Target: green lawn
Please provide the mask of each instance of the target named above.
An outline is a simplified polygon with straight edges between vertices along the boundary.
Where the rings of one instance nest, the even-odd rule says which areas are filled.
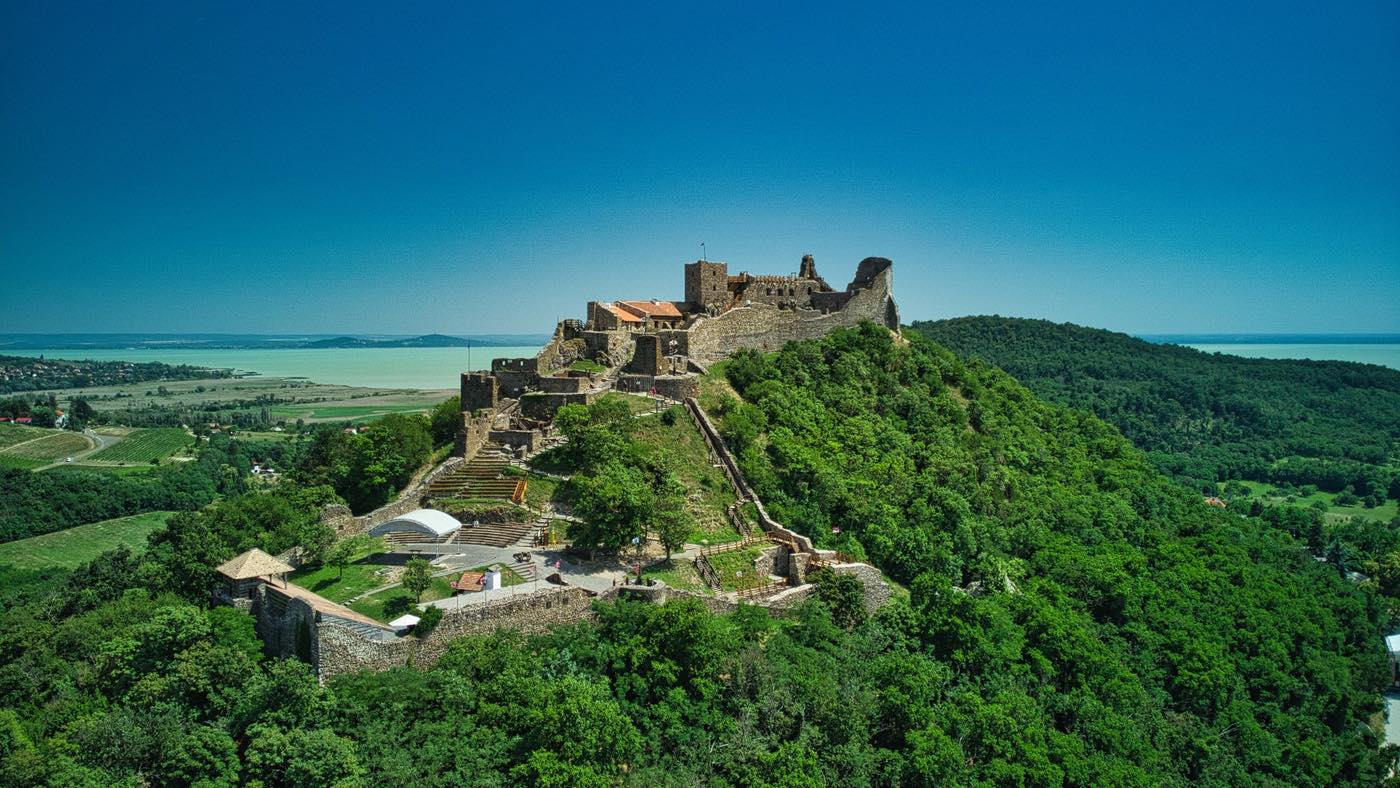
[[[158,511],[78,526],[64,530],[11,542],[0,545],[0,564],[20,568],[36,569],[50,567],[73,568],[123,544],[137,551],[144,550],[147,535],[163,527],[173,512]]]
[[[553,478],[531,473],[527,479],[526,502],[529,507],[538,510],[548,503],[568,503],[570,498],[568,494],[569,487],[567,483]]]
[[[671,587],[694,592],[708,593],[709,589],[700,578],[689,560],[674,558],[668,566],[664,562],[643,568],[643,576],[661,581]]]
[[[149,463],[153,460],[161,460],[183,450],[190,449],[193,445],[195,439],[181,428],[151,428],[138,430],[122,439],[115,444],[99,451],[85,459],[95,462],[132,463]]]
[[[696,544],[706,543],[713,544],[737,541],[740,537],[728,520],[725,511],[736,499],[723,472],[712,465],[707,444],[699,430],[680,406],[674,406],[672,423],[668,426],[661,416],[645,416],[635,420],[632,437],[650,456],[660,456],[691,493],[686,504],[697,524],[686,540]]]
[[[646,413],[655,412],[658,403],[648,397],[640,395],[618,392],[610,392],[601,396],[598,400],[615,400],[623,402],[634,413]]]
[[[391,566],[366,563],[363,556],[344,568],[343,576],[338,568],[330,566],[303,567],[289,575],[289,581],[333,601],[342,603],[365,592],[392,582],[389,576]]]
[[[708,561],[714,570],[723,590],[728,591],[735,591],[766,583],[770,580],[765,576],[761,577],[756,575],[753,563],[762,553],[760,546],[751,546],[745,548],[709,556]]]
[[[384,623],[403,613],[391,614],[385,611],[386,603],[397,597],[411,597],[410,593],[401,587],[394,587],[349,604],[349,608]],[[408,607],[410,611],[416,613],[415,604],[443,599],[452,596],[454,592],[450,584],[460,573],[455,573],[432,578],[432,583],[419,599]],[[523,578],[507,567],[502,567],[502,586],[513,586],[525,582]],[[465,571],[485,572],[488,567],[484,566]]]
[[[583,359],[574,362],[570,367],[571,371],[576,371],[590,373],[601,373],[607,371],[607,367],[590,360]]]

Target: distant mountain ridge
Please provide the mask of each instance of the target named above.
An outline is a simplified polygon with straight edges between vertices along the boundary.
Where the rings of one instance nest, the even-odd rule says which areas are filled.
[[[513,347],[535,346],[547,343],[551,337],[544,334],[498,334],[459,336],[440,334],[429,334],[409,337],[384,335],[196,334],[0,334],[0,350],[54,349],[288,349],[349,348],[390,348]]]

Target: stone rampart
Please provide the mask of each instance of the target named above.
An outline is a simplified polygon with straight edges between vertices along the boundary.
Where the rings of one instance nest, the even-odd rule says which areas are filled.
[[[685,405],[710,447],[712,453],[718,458],[725,473],[738,494],[755,505],[760,526],[769,534],[794,545],[798,551],[809,553],[816,552],[810,539],[787,528],[769,516],[762,502],[750,487],[718,432],[694,398],[686,398]]]
[[[868,320],[898,331],[898,313],[892,297],[892,267],[869,265],[863,262],[856,281],[843,293],[829,295],[845,302],[835,309],[786,308],[768,304],[756,303],[731,309],[717,316],[698,318],[688,331],[687,351],[690,357],[703,364],[710,364],[723,358],[737,348],[753,348],[766,351],[777,349],[787,342],[819,338],[835,328],[854,326]]]
[[[364,670],[380,670],[403,665],[426,666],[437,661],[453,641],[465,635],[488,634],[500,628],[530,634],[542,633],[557,625],[574,622],[589,616],[593,594],[583,589],[570,587],[546,590],[531,594],[507,597],[446,612],[437,627],[425,638],[409,637],[386,639],[371,638],[336,620],[323,618],[317,625],[318,661],[313,662],[322,681],[337,675]]]
[[[298,658],[315,665],[317,654],[314,633],[316,613],[306,601],[284,593],[263,583],[254,594],[249,612],[253,615],[255,630],[263,644],[265,653],[277,658]]]

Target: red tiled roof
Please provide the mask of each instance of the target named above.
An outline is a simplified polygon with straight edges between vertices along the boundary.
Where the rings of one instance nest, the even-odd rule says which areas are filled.
[[[638,311],[648,317],[681,318],[682,314],[673,302],[665,301],[632,300],[619,302],[626,308]]]
[[[640,317],[632,313],[613,304],[603,304],[607,309],[624,322],[633,322],[637,323],[642,322]]]

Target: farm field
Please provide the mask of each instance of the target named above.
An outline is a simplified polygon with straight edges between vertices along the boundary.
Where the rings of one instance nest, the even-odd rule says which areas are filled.
[[[12,443],[0,450],[0,466],[16,468],[39,468],[61,460],[94,447],[92,440],[78,433],[47,429],[35,429],[37,435],[22,442]]]
[[[137,551],[143,550],[147,536],[163,526],[174,512],[158,511],[78,526],[64,530],[2,544],[0,544],[0,566],[28,569],[59,568],[73,568],[121,545],[126,545]]]
[[[148,463],[164,459],[180,451],[191,447],[195,439],[180,428],[151,428],[137,430],[127,435],[116,444],[103,449],[84,459],[88,462],[101,463]]]
[[[99,412],[121,411],[156,406],[257,410],[266,407],[273,418],[294,422],[299,419],[310,422],[322,421],[369,420],[389,413],[422,412],[457,393],[455,389],[406,389],[376,388],[314,383],[303,379],[254,376],[245,378],[191,380],[52,390],[62,407],[69,408],[73,398],[82,397]]]
[[[7,424],[0,424],[0,451],[12,445],[42,436],[47,430],[23,425]]]

